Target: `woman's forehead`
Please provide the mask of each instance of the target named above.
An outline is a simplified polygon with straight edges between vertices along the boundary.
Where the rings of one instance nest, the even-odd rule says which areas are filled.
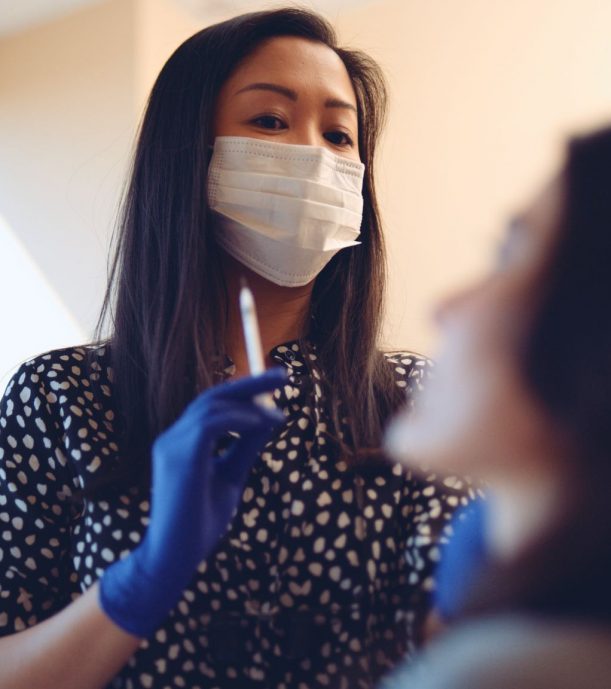
[[[282,36],[272,38],[262,43],[236,67],[225,86],[228,90],[239,89],[250,83],[269,82],[288,87],[299,93],[313,88],[326,90],[329,94],[347,101],[356,106],[356,98],[351,80],[343,61],[335,51],[322,43],[299,37]]]

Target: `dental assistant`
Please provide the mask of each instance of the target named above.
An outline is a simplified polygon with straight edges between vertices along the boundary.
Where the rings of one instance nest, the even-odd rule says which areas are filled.
[[[208,28],[188,39],[169,59],[154,85],[141,127],[121,222],[117,252],[101,323],[111,322],[111,336],[92,345],[49,352],[24,364],[8,386],[0,411],[0,688],[171,687],[370,687],[415,647],[427,608],[437,544],[455,508],[469,501],[469,492],[461,481],[440,489],[430,476],[421,480],[383,458],[380,448],[384,422],[427,377],[427,361],[411,353],[382,354],[378,346],[384,291],[384,249],[373,177],[375,149],[384,112],[385,90],[378,66],[365,54],[339,48],[332,28],[316,14],[292,9],[244,15]],[[239,281],[245,276],[255,296],[269,371],[249,378],[238,308]],[[276,410],[262,409],[255,397],[273,391]]]

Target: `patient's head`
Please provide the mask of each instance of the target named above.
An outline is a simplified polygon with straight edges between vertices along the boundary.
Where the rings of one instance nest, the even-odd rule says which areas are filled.
[[[562,471],[569,480],[585,471],[603,483],[611,470],[611,129],[571,142],[564,168],[509,225],[494,270],[483,281],[442,303],[437,312],[443,343],[437,358],[436,377],[418,402],[409,423],[390,435],[392,444],[400,446],[410,461],[443,471],[469,473],[491,481],[510,472]]]

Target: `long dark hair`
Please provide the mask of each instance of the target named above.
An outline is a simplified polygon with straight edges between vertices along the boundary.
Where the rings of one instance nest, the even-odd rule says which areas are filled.
[[[496,609],[523,609],[544,614],[568,616],[611,624],[611,410],[611,132],[610,128],[570,142],[562,181],[564,192],[563,209],[555,241],[541,272],[538,298],[532,314],[521,357],[524,376],[530,387],[556,424],[569,449],[568,458],[559,469],[571,477],[568,495],[562,515],[545,536],[509,567],[490,567],[474,586],[468,612],[479,613]]]
[[[205,191],[213,115],[219,90],[236,67],[265,40],[278,36],[295,36],[322,43],[335,51],[345,64],[357,96],[360,154],[366,166],[361,244],[357,249],[338,253],[317,278],[312,297],[310,339],[315,342],[331,399],[337,437],[340,415],[350,418],[350,461],[358,461],[358,448],[379,447],[383,421],[403,399],[378,348],[385,284],[385,254],[373,177],[375,148],[385,115],[386,91],[380,68],[365,53],[339,48],[333,28],[319,15],[294,8],[243,15],[207,28],[185,41],[166,62],[151,92],[141,126],[118,231],[116,251],[97,333],[99,341],[106,323],[111,325],[110,348],[114,379],[114,394],[119,413],[121,463],[134,477],[145,475],[152,440],[177,418],[189,401],[200,391],[214,384],[223,358],[227,308],[227,296],[211,226]]]

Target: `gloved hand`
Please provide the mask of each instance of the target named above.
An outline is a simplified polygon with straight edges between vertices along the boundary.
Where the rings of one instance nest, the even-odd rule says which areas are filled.
[[[198,565],[213,551],[224,532],[239,501],[253,462],[273,431],[285,418],[279,410],[265,409],[252,400],[256,395],[281,387],[286,377],[284,369],[272,369],[261,375],[223,384],[205,391],[190,404],[177,421],[157,438],[152,448],[152,493],[150,523],[142,542],[130,555],[110,566],[100,580],[100,604],[105,613],[118,625],[128,632],[141,637],[150,636],[174,606],[193,576]],[[239,432],[241,437],[233,442],[226,453],[219,456],[215,451],[218,441],[229,431]]]
[[[485,534],[487,515],[487,502],[480,498],[455,513],[452,519],[453,534],[442,550],[442,557],[436,573],[437,587],[434,596],[434,607],[445,622],[450,622],[459,616],[487,560],[487,548]]]

